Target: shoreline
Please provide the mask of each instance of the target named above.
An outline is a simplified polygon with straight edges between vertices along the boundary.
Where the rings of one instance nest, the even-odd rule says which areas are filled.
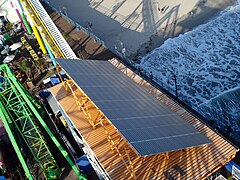
[[[193,11],[193,15],[189,13],[184,15],[179,18],[174,22],[161,28],[162,29],[150,37],[150,40],[147,42],[142,44],[140,48],[136,51],[136,53],[129,55],[130,59],[132,59],[137,63],[139,63],[139,58],[146,55],[147,54],[156,48],[157,48],[164,44],[167,39],[177,37],[181,34],[183,34],[192,30],[198,27],[198,26],[206,23],[215,17],[222,11],[227,8],[234,5],[239,1],[235,0],[226,0],[223,2],[217,2],[217,0],[214,2],[209,2],[208,0],[204,0],[207,2],[201,2],[197,5],[195,7],[192,11]]]
[[[119,4],[118,2],[109,0],[101,1],[96,0],[86,1],[80,4],[75,0],[68,1],[58,0],[51,0],[51,6],[57,9],[60,7],[64,7],[68,17],[73,21],[86,28],[88,28],[89,21],[92,24],[91,31],[99,38],[103,41],[107,48],[112,49],[115,53],[121,53],[124,48],[125,56],[137,62],[140,56],[144,56],[151,51],[163,44],[165,40],[172,38],[191,30],[199,25],[204,23],[215,15],[220,11],[237,2],[237,0],[223,0],[219,2],[219,0],[194,0],[190,1],[182,0],[175,0],[169,1],[165,0],[143,1],[144,0],[134,1],[126,0]],[[160,10],[164,7],[164,11]]]

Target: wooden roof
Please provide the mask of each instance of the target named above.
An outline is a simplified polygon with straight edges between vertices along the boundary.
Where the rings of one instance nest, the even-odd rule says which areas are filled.
[[[164,94],[152,86],[116,60],[110,61],[119,69],[151,93],[159,100],[165,104],[171,109],[176,112],[189,123],[208,137],[213,143],[206,145],[170,152],[167,154],[162,154],[143,157],[139,157],[130,147],[127,142],[123,140],[118,146],[119,151],[124,155],[124,152],[128,152],[131,159],[131,166],[137,179],[188,179],[202,179],[210,175],[234,157],[238,149],[236,148],[223,138],[201,122],[182,107],[170,99]],[[97,126],[94,130],[88,121],[87,117],[84,112],[79,110],[74,98],[73,94],[67,94],[62,84],[60,84],[51,88],[51,92],[55,95],[58,101],[82,136],[91,148],[98,160],[102,166],[112,179],[131,179],[131,172],[126,167],[124,162],[116,151],[112,151],[107,138],[106,129],[111,136],[113,141],[118,141],[119,137],[121,136],[113,126],[107,121],[103,121],[104,126]],[[87,103],[88,109],[92,117],[96,119],[99,115],[99,112],[92,102],[88,101]],[[78,97],[82,97],[82,93],[79,89],[75,89],[75,92]],[[128,159],[122,156],[125,160],[129,162]]]

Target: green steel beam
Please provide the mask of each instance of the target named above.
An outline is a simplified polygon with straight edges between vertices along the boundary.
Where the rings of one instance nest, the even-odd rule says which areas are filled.
[[[42,113],[44,112],[41,106],[31,95],[19,81],[17,81],[17,82],[21,88],[27,96],[32,103],[33,104],[36,106],[34,107],[38,109],[36,110],[39,110],[41,114]]]
[[[17,91],[11,81],[9,81],[9,87],[4,89],[4,93],[1,93],[0,99],[4,102],[5,106],[5,109],[7,109],[9,114],[9,116],[15,115],[16,116],[12,121],[14,125],[14,126],[18,131],[25,143],[27,145],[33,156],[37,165],[40,166],[40,167],[43,172],[45,176],[48,180],[50,176],[55,176],[57,177],[60,173],[59,174],[60,170],[50,151],[41,135],[41,134],[37,127],[34,123],[34,116],[22,98],[21,94]],[[50,175],[50,174],[48,169],[53,166],[56,171],[51,171],[56,173],[54,175]]]
[[[7,73],[7,77],[12,81],[18,90],[29,107],[37,118],[39,122],[40,122],[42,126],[46,131],[52,140],[58,148],[69,164],[78,176],[79,178],[82,177],[80,172],[76,165],[73,163],[68,154],[61,145],[53,134],[44,121],[36,109],[33,105],[31,101],[30,101],[28,97],[25,93],[21,86],[19,84],[13,73],[11,71],[6,64],[3,64],[2,67],[6,72]]]
[[[34,179],[30,172],[22,154],[12,132],[10,127],[8,123],[8,119],[12,119],[7,115],[9,114],[5,111],[4,106],[1,102],[0,100],[0,116],[4,124],[4,126],[8,134],[10,140],[16,153],[25,172],[26,177],[30,180],[33,180]]]
[[[13,75],[8,67],[9,66],[3,65],[0,68],[4,73],[4,82],[1,86],[2,92],[0,92],[0,99],[2,104],[4,104],[4,107],[2,107],[8,115],[8,120],[11,120],[11,127],[18,130],[18,133],[21,137],[27,146],[33,156],[34,160],[31,170],[32,174],[39,174],[43,173],[47,179],[55,179],[59,176],[61,171],[53,157],[47,145],[40,132],[35,124],[36,122],[36,118],[25,101],[22,96],[23,93],[20,93],[15,84],[9,77]],[[24,89],[21,85],[19,89]],[[28,98],[30,95],[28,93]]]

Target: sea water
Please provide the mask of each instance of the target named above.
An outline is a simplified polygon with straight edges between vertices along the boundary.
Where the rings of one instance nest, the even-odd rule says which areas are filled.
[[[140,65],[146,74],[152,76],[154,80],[171,93],[176,96],[176,86],[178,91],[177,94],[180,99],[206,117],[210,120],[214,120],[215,124],[223,130],[230,126],[234,130],[230,135],[240,142],[240,4],[223,11],[216,17],[207,23],[198,27],[191,31],[172,39],[168,39],[163,45],[157,48],[141,59]]]

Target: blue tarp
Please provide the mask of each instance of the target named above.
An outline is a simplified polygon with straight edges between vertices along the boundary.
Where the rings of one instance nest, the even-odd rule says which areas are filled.
[[[229,161],[229,162],[225,164],[225,168],[233,175],[234,175],[235,178],[240,179],[240,166],[233,162],[234,161]]]
[[[60,71],[60,73],[59,74],[60,74],[62,79],[66,79],[67,78],[66,74],[62,71]],[[56,73],[56,77],[59,77],[59,75],[57,74]]]
[[[55,74],[53,77],[52,75],[50,79],[52,86],[59,84],[61,82],[59,76],[60,73],[60,75],[62,79],[66,79],[67,77],[65,73],[64,72],[60,72],[59,74]]]
[[[80,157],[80,158],[76,160],[76,164],[77,164],[81,172],[81,173],[86,174],[92,169],[92,167],[87,157],[85,156],[84,156]]]
[[[49,90],[42,90],[39,92],[39,96],[43,99],[45,100],[51,93]]]
[[[57,77],[51,77],[50,79],[52,86],[56,85],[60,83],[60,79]]]
[[[7,179],[3,176],[0,176],[0,180],[5,180]]]

